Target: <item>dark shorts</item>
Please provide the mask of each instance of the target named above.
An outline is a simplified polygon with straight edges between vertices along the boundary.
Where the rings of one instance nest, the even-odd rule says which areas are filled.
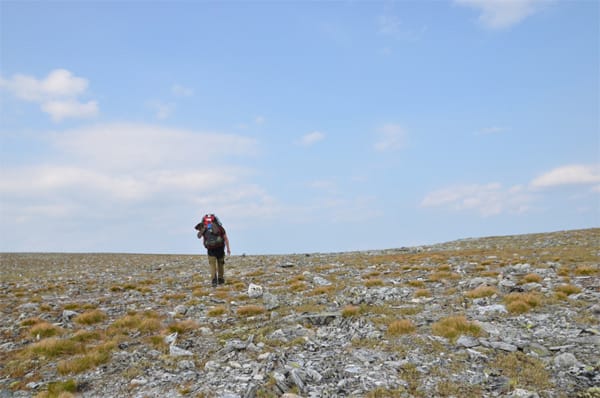
[[[225,255],[225,247],[223,246],[221,247],[211,249],[207,249],[207,252],[208,256],[216,257],[219,258],[219,259],[224,257]]]

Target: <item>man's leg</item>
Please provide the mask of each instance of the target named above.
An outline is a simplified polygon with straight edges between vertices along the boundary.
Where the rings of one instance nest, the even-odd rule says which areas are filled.
[[[215,287],[217,284],[217,273],[216,275],[217,267],[217,258],[213,256],[208,256],[209,264],[210,269],[212,286]]]
[[[221,257],[217,259],[218,267],[218,284],[224,284],[224,261],[225,263],[224,257]]]

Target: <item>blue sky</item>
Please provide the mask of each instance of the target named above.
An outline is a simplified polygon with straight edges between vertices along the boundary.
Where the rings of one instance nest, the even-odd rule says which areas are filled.
[[[192,228],[205,212],[216,212],[228,230],[233,254],[328,252],[390,248],[474,237],[593,227],[600,226],[599,3],[595,1],[459,0],[455,1],[260,1],[0,2],[0,251],[203,253]]]

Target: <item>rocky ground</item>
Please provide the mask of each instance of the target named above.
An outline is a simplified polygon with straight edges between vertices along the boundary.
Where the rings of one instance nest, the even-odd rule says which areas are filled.
[[[233,256],[226,261],[226,284],[215,288],[210,287],[205,256],[181,255],[81,254],[2,254],[0,258],[0,397],[282,397],[600,397],[600,228],[542,234],[462,240],[437,245],[365,252],[274,256]]]

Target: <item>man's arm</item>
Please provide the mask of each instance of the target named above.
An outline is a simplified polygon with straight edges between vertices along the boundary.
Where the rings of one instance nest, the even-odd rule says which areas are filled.
[[[228,238],[226,233],[225,232],[223,236],[227,251],[227,255],[231,255],[231,252]]]

